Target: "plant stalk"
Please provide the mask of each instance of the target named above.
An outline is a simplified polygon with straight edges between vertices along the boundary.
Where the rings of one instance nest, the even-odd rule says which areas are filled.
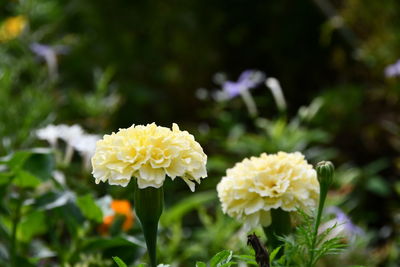
[[[138,218],[142,226],[143,231],[150,260],[150,267],[157,267],[156,254],[157,234],[159,218],[160,218],[163,208],[164,196],[163,187],[158,188],[148,187],[140,190],[136,184],[134,195],[135,207],[135,211]]]
[[[290,217],[289,213],[279,208],[280,209],[271,209],[271,217],[272,221],[271,225],[267,227],[263,227],[263,229],[268,239],[267,243],[272,250],[271,251],[276,248],[283,244],[281,240],[278,239],[279,236],[286,235],[290,233],[291,228],[291,224]],[[283,252],[283,249],[281,249],[279,253],[281,256]]]

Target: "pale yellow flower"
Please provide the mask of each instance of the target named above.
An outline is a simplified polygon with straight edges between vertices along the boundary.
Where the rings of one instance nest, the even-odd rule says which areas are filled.
[[[132,126],[126,129],[121,129],[116,133],[109,135],[105,135],[102,140],[97,142],[95,154],[92,158],[93,174],[97,183],[107,181],[111,184],[116,185],[126,186],[132,177],[136,177],[139,188],[153,187],[158,188],[162,186],[167,175],[173,180],[177,177],[181,177],[189,186],[193,192],[196,184],[193,181],[200,183],[201,178],[207,177],[206,166],[207,157],[200,146],[195,140],[193,136],[186,131],[181,131],[177,125],[173,124],[172,130],[168,128],[156,126],[153,122],[153,124]]]
[[[21,15],[17,16],[15,16],[7,18],[2,24],[0,27],[0,42],[3,42],[11,40],[17,37],[21,34],[25,27],[27,23],[27,21],[25,17]]]
[[[294,211],[298,208],[308,211],[316,206],[319,195],[319,184],[317,178],[316,172],[311,165],[309,165],[302,154],[298,152],[292,153],[278,152],[280,153],[268,155],[264,153],[257,157],[246,158],[242,162],[238,163],[232,168],[227,170],[226,174],[217,186],[218,195],[222,206],[223,212],[234,218],[244,221],[245,227],[248,230],[259,225],[268,226],[271,222],[270,210],[280,208],[285,211]]]

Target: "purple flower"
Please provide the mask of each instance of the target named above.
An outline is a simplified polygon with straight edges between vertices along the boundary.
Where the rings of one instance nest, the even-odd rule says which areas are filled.
[[[60,54],[64,54],[68,53],[68,47],[59,45],[57,46],[51,46],[38,43],[33,43],[30,45],[30,49],[38,56],[44,59],[45,60],[48,67],[49,75],[52,80],[56,79],[58,75],[57,68],[57,55]]]
[[[326,209],[326,213],[335,215],[335,218],[328,221],[320,226],[319,231],[321,232],[329,228],[336,226],[330,233],[326,238],[328,240],[335,237],[342,236],[347,238],[351,241],[354,241],[356,236],[364,234],[364,231],[359,227],[353,224],[351,220],[342,210],[335,206],[331,206]]]
[[[242,72],[239,78],[236,82],[230,81],[225,81],[222,85],[223,92],[227,99],[229,99],[233,98],[237,96],[242,92],[256,87],[262,83],[265,79],[265,75],[263,72],[256,70],[247,70],[243,72]]]
[[[386,77],[391,77],[400,76],[400,59],[395,63],[386,67],[384,72]]]

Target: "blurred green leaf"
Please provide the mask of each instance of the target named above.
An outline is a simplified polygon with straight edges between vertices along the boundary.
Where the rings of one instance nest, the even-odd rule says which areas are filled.
[[[206,263],[202,262],[198,262],[200,261],[196,262],[196,267],[206,267]]]
[[[28,188],[32,188],[38,186],[41,182],[41,180],[37,178],[37,177],[26,171],[22,170],[18,171],[13,180],[13,184],[19,187]]]
[[[11,172],[3,172],[5,173],[0,173],[0,185],[6,184],[10,182],[13,176],[13,173]]]
[[[103,219],[102,211],[101,210],[97,205],[92,195],[90,194],[86,194],[86,195],[78,197],[77,200],[77,204],[81,211],[84,216],[99,223],[101,223]]]
[[[106,237],[102,238],[99,237],[95,238],[89,238],[83,241],[82,248],[85,250],[95,251],[104,250],[109,248],[125,246],[131,247],[134,246],[143,246],[143,244],[139,244],[139,242],[131,242],[135,240],[132,240],[121,237]]]
[[[368,190],[376,194],[384,197],[389,195],[391,191],[390,186],[383,178],[376,176],[369,179],[366,186]]]
[[[225,250],[218,253],[214,256],[212,258],[210,261],[210,267],[219,267],[227,263],[232,259],[233,253],[232,251]]]
[[[233,257],[239,260],[244,262],[249,265],[254,265],[258,266],[257,262],[255,260],[255,256],[251,255],[236,255]]]
[[[11,155],[5,162],[6,162],[10,169],[15,170],[21,169],[25,162],[32,154],[32,152],[27,150],[23,150],[25,151],[18,151]]]
[[[201,192],[186,198],[182,201],[176,204],[172,207],[165,211],[161,217],[160,220],[163,225],[170,225],[174,221],[179,221],[186,213],[203,205],[206,203],[216,199],[216,192]]]
[[[52,173],[55,164],[53,156],[50,152],[51,151],[45,150],[47,151],[41,151],[33,154],[28,158],[26,160],[23,165],[23,169],[28,171],[34,175],[42,180],[47,180],[51,178],[52,177]]]
[[[46,218],[46,217],[44,213],[39,211],[33,211],[33,212],[24,217],[21,221],[18,227],[18,229],[17,236],[20,241],[25,242],[29,242],[34,236],[45,233],[47,229]]]
[[[270,262],[272,262],[275,258],[278,253],[282,247],[280,246],[276,248],[271,252],[269,258],[270,256]]]
[[[115,262],[117,263],[118,267],[127,267],[127,265],[117,256],[113,256],[115,257],[112,257]]]

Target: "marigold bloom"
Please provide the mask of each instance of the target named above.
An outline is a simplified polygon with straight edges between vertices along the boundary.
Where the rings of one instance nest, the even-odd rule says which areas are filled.
[[[257,157],[246,158],[242,162],[238,163],[232,168],[227,170],[226,174],[217,186],[218,195],[221,202],[223,211],[230,216],[244,221],[246,229],[251,229],[259,225],[268,226],[271,222],[270,210],[280,208],[285,211],[295,211],[298,207],[306,211],[317,206],[319,191],[319,184],[317,179],[316,172],[311,165],[309,165],[302,154],[298,152],[292,153],[278,152],[280,153],[268,155],[264,153]]]
[[[158,188],[162,186],[167,175],[173,180],[177,177],[181,177],[188,185],[193,192],[195,185],[193,181],[200,183],[201,178],[205,178],[207,174],[205,165],[207,158],[201,147],[195,140],[193,136],[186,131],[181,131],[177,125],[173,124],[172,129],[157,126],[153,123],[145,126],[141,125],[133,126],[105,136],[97,142],[95,154],[92,158],[93,174],[96,180],[96,183],[108,181],[110,185],[117,185],[126,186],[132,177],[136,177],[139,188],[153,187]]]
[[[17,16],[15,16],[7,18],[3,23],[0,28],[0,42],[8,41],[13,39],[17,37],[21,34],[27,23],[27,21],[25,17],[21,15]]]
[[[125,200],[112,200],[111,205],[110,205],[113,212],[113,213],[114,214],[105,216],[102,223],[99,228],[99,232],[103,234],[109,233],[108,232],[117,215],[122,215],[126,218],[125,219],[122,225],[122,229],[126,231],[130,229],[133,225],[134,221],[134,215],[129,201]]]

